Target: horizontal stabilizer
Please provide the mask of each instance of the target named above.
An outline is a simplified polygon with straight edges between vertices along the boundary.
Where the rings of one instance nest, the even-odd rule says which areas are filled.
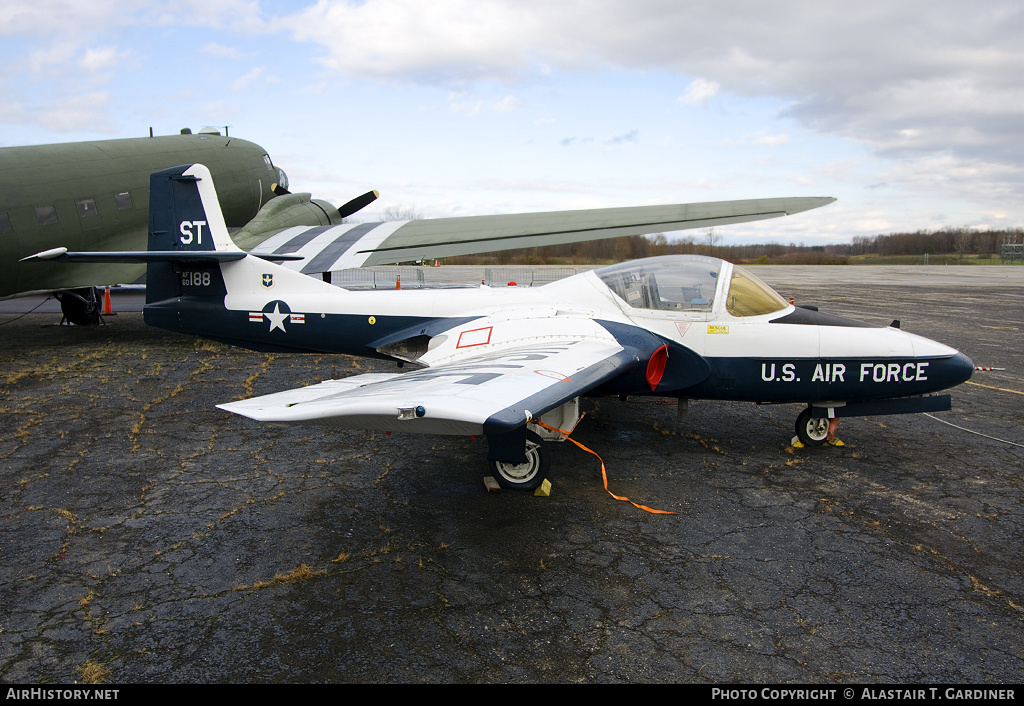
[[[66,248],[61,247],[39,253],[22,259],[21,261],[73,261],[103,263],[197,262],[204,261],[215,261],[219,262],[239,260],[245,257],[246,253],[239,251],[186,251],[182,250],[168,251],[122,251],[100,252],[68,252]]]
[[[102,263],[144,263],[161,262],[165,263],[212,262],[226,262],[239,260],[245,257],[247,253],[236,251],[121,251],[99,252],[68,252],[66,248],[56,248],[21,259],[21,261],[72,261]],[[292,261],[305,259],[301,256],[265,254],[261,255],[253,253],[262,259],[273,261]]]

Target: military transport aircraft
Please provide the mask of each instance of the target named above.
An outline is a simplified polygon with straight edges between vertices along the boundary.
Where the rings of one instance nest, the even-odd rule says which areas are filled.
[[[0,259],[5,275],[0,284],[0,298],[55,292],[66,318],[76,324],[88,324],[97,320],[95,285],[135,282],[145,271],[139,263],[113,263],[100,267],[55,266],[25,269],[15,266],[17,260],[45,248],[63,245],[82,250],[145,250],[150,176],[154,171],[197,161],[205,163],[218,180],[226,224],[239,228],[249,223],[265,204],[279,194],[287,194],[288,176],[273,164],[266,150],[251,142],[221,135],[215,130],[206,127],[197,135],[185,128],[180,135],[0,148]],[[290,195],[273,209],[273,225],[326,225],[343,222],[329,203],[311,201],[308,194]],[[266,237],[278,231],[279,227],[267,231]],[[263,222],[272,215],[268,208]],[[282,222],[283,212],[291,217]]]
[[[718,399],[773,403],[807,403],[797,420],[797,432],[808,445],[825,440],[831,418],[950,409],[950,396],[931,393],[962,383],[972,375],[973,363],[955,349],[892,327],[880,327],[793,306],[747,271],[719,259],[701,256],[669,256],[619,263],[536,288],[500,288],[368,291],[347,291],[240,250],[227,234],[209,171],[199,164],[152,175],[150,252],[144,253],[72,253],[61,247],[31,257],[38,261],[147,261],[146,322],[152,325],[263,351],[334,352],[394,360],[420,368],[411,372],[363,374],[219,406],[223,409],[263,422],[445,434],[484,434],[489,444],[488,460],[497,480],[505,487],[529,489],[543,482],[549,458],[541,439],[560,435],[548,428],[571,430],[578,420],[580,395],[654,395],[688,399]],[[294,262],[302,254],[280,253],[267,257]]]

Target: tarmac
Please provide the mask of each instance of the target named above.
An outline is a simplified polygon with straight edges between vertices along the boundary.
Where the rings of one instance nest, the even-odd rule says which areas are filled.
[[[0,513],[5,531],[0,536],[0,681],[12,683],[580,682],[996,684],[1024,681],[1024,514],[1021,503],[1024,456],[1024,268],[969,268],[971,284],[938,275],[909,282],[870,267],[755,269],[784,295],[827,311],[883,325],[900,318],[903,329],[953,345],[981,365],[998,367],[953,390],[952,412],[843,419],[838,431],[845,447],[795,448],[790,444],[799,407],[691,401],[688,420],[677,431],[674,406],[661,399],[589,399],[574,438],[602,456],[611,492],[677,515],[653,515],[612,498],[602,487],[600,461],[568,443],[552,445],[551,496],[484,491],[486,443],[479,439],[262,426],[214,408],[217,403],[392,366],[343,356],[260,354],[147,328],[139,313],[125,310],[95,329],[58,326],[59,313],[0,313],[0,358],[5,384],[0,395]]]

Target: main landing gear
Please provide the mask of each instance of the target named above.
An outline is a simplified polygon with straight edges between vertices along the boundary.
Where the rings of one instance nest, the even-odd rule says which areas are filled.
[[[515,464],[492,460],[488,461],[489,467],[500,486],[509,490],[533,490],[540,486],[546,478],[550,467],[550,454],[539,435],[531,430],[526,432],[526,463],[520,464]]]
[[[84,326],[97,325],[103,322],[101,314],[102,293],[97,288],[89,287],[59,292],[54,295],[60,303],[64,319],[77,326]]]
[[[501,487],[510,490],[534,490],[541,486],[547,477],[550,466],[550,455],[547,442],[560,442],[565,440],[567,434],[573,430],[581,417],[579,410],[579,398],[577,397],[544,414],[537,421],[527,412],[530,421],[524,430],[521,426],[518,432],[526,436],[502,435],[512,437],[505,446],[499,437],[488,437],[491,452],[488,464],[493,477]],[[503,457],[515,459],[525,437],[525,463],[496,460]]]

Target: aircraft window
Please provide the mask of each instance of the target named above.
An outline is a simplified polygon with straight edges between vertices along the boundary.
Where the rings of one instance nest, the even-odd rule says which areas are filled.
[[[36,207],[35,209],[38,225],[43,226],[54,224],[58,222],[56,210],[53,205]]]
[[[632,307],[643,309],[706,312],[712,310],[721,260],[700,256],[669,256],[619,264],[599,269],[595,272],[610,289]]]
[[[753,316],[771,313],[786,308],[788,305],[785,300],[767,285],[753,275],[738,267],[734,267],[726,302],[726,309],[732,315],[738,317]]]
[[[10,217],[8,212],[2,212],[0,215],[0,234],[11,232],[14,230]]]
[[[264,154],[263,159],[268,169],[272,169],[273,167],[272,162],[269,156],[270,155]]]
[[[96,205],[94,199],[84,199],[76,201],[76,204],[80,217],[85,218],[92,217],[97,215]]]
[[[128,210],[133,208],[133,204],[131,196],[129,192],[122,192],[115,195],[115,203],[118,211]]]

